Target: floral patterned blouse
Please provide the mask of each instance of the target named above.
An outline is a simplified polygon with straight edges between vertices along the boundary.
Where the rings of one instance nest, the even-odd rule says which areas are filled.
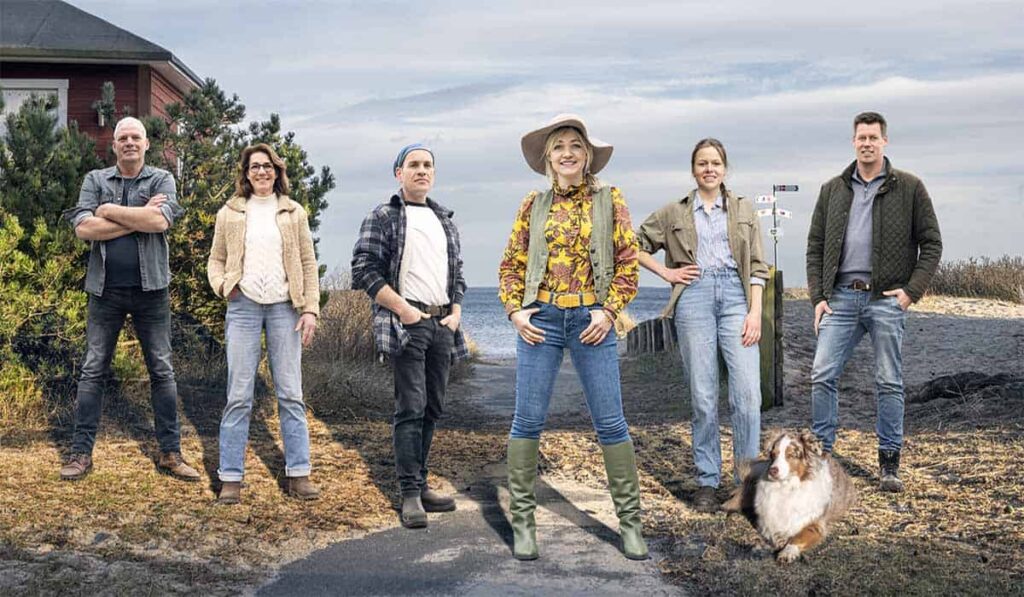
[[[551,210],[544,227],[549,251],[547,270],[539,288],[555,293],[570,293],[593,292],[595,288],[590,255],[592,197],[585,183],[565,189],[560,188],[555,183]],[[614,275],[604,307],[614,318],[636,296],[639,280],[638,244],[625,200],[618,188],[612,186],[614,267]],[[518,211],[499,269],[499,296],[508,314],[521,309],[524,295],[530,233],[530,218],[532,206],[539,193],[535,191],[525,197]]]

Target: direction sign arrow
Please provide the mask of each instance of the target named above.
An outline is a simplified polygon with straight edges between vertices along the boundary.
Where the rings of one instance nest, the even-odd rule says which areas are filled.
[[[776,215],[779,217],[788,218],[792,218],[792,212],[788,210],[782,209],[776,209]]]
[[[760,217],[771,216],[773,212],[773,208],[764,208],[756,210],[756,214]]]
[[[799,185],[774,185],[773,189],[777,192],[795,192],[799,190]]]
[[[761,195],[756,198],[756,203],[772,203],[776,202],[776,197],[773,195]]]

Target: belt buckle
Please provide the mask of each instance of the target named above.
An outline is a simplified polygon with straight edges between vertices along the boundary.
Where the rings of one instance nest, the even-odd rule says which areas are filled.
[[[565,294],[555,296],[555,305],[563,309],[568,308],[574,308],[579,306],[581,301],[579,295]]]
[[[870,291],[870,283],[864,281],[859,279],[856,279],[851,282],[850,287],[851,289],[861,291]]]

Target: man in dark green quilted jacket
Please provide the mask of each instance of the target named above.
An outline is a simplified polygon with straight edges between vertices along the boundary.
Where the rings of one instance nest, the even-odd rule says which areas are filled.
[[[854,118],[853,145],[857,160],[821,187],[811,222],[806,255],[807,275],[810,297],[815,307],[814,325],[818,340],[811,376],[813,430],[827,451],[832,452],[838,421],[838,381],[849,356],[866,332],[871,337],[876,363],[875,386],[878,406],[877,425],[881,490],[899,492],[904,488],[898,474],[903,435],[904,393],[902,374],[902,343],[908,306],[923,296],[941,259],[942,245],[937,219],[929,196],[922,181],[910,173],[894,168],[883,153],[887,143],[887,123],[881,114],[865,111]]]

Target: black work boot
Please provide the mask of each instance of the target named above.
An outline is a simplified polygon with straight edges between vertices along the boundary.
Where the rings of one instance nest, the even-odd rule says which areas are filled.
[[[878,454],[880,469],[880,488],[882,491],[899,493],[903,491],[904,486],[898,475],[900,463],[900,450],[885,450],[879,449]]]

